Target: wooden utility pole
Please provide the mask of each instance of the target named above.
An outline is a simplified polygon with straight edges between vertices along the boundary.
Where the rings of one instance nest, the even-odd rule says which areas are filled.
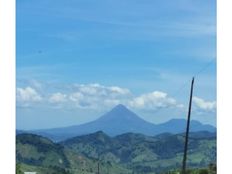
[[[191,85],[190,98],[189,104],[188,117],[187,121],[186,134],[185,139],[184,154],[183,159],[182,170],[182,174],[186,174],[186,161],[187,157],[188,143],[189,130],[190,124],[191,109],[192,103],[192,99],[193,89],[194,81],[194,77],[193,77]]]

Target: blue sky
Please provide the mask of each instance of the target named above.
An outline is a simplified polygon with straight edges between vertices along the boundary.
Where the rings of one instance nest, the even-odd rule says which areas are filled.
[[[189,92],[191,77],[196,74],[194,97],[193,119],[206,123],[216,125],[216,0],[166,0],[160,1],[152,0],[41,0],[17,0],[17,60],[16,74],[17,82],[17,128],[22,129],[44,128],[64,126],[83,123],[97,118],[118,103],[122,103],[148,121],[158,123],[166,121],[172,118],[185,118]]]

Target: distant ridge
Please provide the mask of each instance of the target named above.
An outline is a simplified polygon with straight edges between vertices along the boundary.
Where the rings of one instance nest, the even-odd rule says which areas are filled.
[[[39,134],[57,141],[65,140],[65,139],[80,135],[90,134],[98,131],[102,131],[111,136],[121,135],[120,134],[132,132],[133,133],[140,133],[146,135],[152,136],[163,133],[180,133],[185,131],[186,121],[185,119],[173,119],[161,124],[153,124],[144,120],[133,112],[131,111],[123,105],[119,104],[113,108],[113,109],[94,121],[79,125],[72,126],[59,128],[30,131],[28,132]],[[216,128],[210,125],[203,124],[198,121],[192,120],[191,122],[191,126],[190,130],[193,132],[200,131],[204,131],[215,132]]]

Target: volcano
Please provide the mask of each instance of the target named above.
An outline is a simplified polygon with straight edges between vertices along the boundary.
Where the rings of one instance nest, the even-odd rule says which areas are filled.
[[[113,109],[94,121],[79,125],[72,126],[59,128],[48,129],[32,131],[34,133],[45,136],[54,140],[58,141],[73,137],[75,136],[88,134],[93,133],[98,131],[102,131],[111,136],[114,136],[130,132],[135,133],[139,133],[152,136],[162,133],[180,133],[185,131],[186,120],[182,119],[174,119],[164,123],[160,124],[154,124],[144,120],[136,114],[121,104],[119,104],[113,108]],[[206,131],[215,132],[216,128],[210,125],[204,125],[197,121],[191,121],[191,126],[192,124],[191,130],[192,132],[197,131]]]

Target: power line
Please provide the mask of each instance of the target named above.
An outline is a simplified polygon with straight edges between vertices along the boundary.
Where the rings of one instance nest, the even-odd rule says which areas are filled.
[[[195,77],[202,73],[203,72],[213,64],[216,60],[217,59],[211,59],[211,61],[210,61],[203,67],[194,75]]]
[[[216,60],[217,59],[211,59],[209,62],[198,71],[192,75],[196,78],[197,77],[209,68]],[[184,83],[176,90],[175,91],[174,93],[170,95],[172,98],[173,98],[179,95],[183,90],[185,88],[188,86],[189,81],[187,81]],[[165,109],[164,107],[160,107],[153,112],[155,114],[159,112],[163,109]]]

